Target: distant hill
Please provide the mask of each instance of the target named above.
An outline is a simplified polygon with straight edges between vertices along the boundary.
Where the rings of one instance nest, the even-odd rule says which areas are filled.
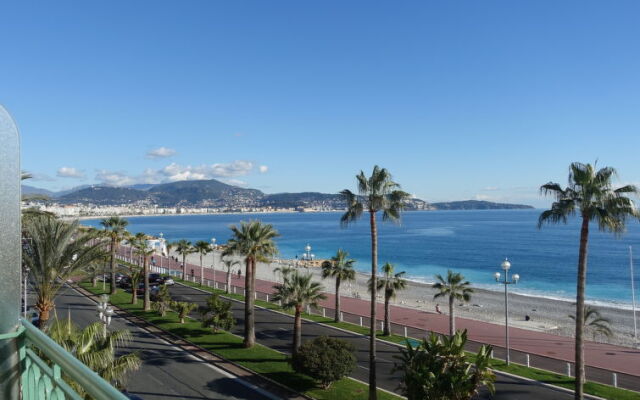
[[[130,188],[120,187],[93,186],[70,193],[64,195],[57,198],[58,202],[69,204],[80,203],[85,204],[106,205],[129,204],[149,201],[148,195],[146,192]]]
[[[430,203],[432,208],[439,210],[477,210],[500,209],[531,209],[535,208],[529,205],[512,204],[473,200],[468,200],[464,201]]]
[[[195,180],[193,181],[180,181],[171,183],[156,185],[151,188],[147,191],[152,200],[158,205],[167,207],[174,206],[195,206],[208,207],[225,206],[231,202],[237,206],[244,205],[250,206],[257,203],[265,194],[257,189],[247,189],[234,186],[215,180]]]
[[[21,190],[23,195],[42,195],[46,196],[51,197],[56,193],[53,192],[48,190],[27,185],[22,185]]]

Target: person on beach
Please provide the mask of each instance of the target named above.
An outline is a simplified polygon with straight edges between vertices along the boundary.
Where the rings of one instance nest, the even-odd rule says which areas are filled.
[[[442,314],[442,311],[441,311],[439,303],[437,303],[435,307],[436,311],[438,314]]]

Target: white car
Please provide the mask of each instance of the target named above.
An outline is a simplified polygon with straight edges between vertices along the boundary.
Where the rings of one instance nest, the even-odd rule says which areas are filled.
[[[167,276],[163,278],[163,283],[166,285],[170,286],[175,284],[174,280],[171,277]]]

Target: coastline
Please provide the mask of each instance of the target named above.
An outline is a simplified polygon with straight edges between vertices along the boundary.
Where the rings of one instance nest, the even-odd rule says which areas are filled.
[[[509,327],[543,332],[572,338],[576,324],[568,316],[575,314],[575,307],[570,300],[553,299],[534,295],[526,295],[509,292]],[[468,304],[455,303],[455,316],[467,319],[503,325],[505,316],[504,299],[504,292],[499,290],[490,290],[483,288],[473,287],[474,291]],[[610,338],[600,335],[594,336],[587,331],[587,340],[630,347],[634,347],[633,312],[627,309],[598,305],[597,310],[601,312],[602,316],[610,320],[610,327],[614,334]],[[434,314],[438,303],[443,314],[449,314],[447,299],[442,298],[435,301],[433,297],[436,292],[429,283],[409,280],[406,289],[398,293],[397,298],[390,303],[394,306],[414,309]],[[369,274],[357,272],[355,283],[344,282],[341,288],[341,295],[345,297],[353,296],[357,293],[363,299],[368,299],[369,293],[365,290]],[[280,274],[274,269],[290,263],[281,262],[259,263],[256,278],[276,283],[281,279]],[[320,268],[297,267],[313,274],[315,281],[322,283],[324,292],[331,294],[335,293],[335,285],[333,279],[322,279]],[[187,263],[199,264],[199,256],[191,254],[187,258]],[[220,252],[216,253],[216,271],[221,271],[220,262]],[[240,267],[244,276],[244,265],[241,263],[232,270],[237,271]],[[525,316],[529,316],[530,320],[526,322]],[[211,268],[210,264],[206,262],[206,267]]]

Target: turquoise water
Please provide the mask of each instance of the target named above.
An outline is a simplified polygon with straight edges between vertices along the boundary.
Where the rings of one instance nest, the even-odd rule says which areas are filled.
[[[401,225],[380,224],[379,265],[387,261],[396,264],[397,270],[405,270],[411,279],[432,282],[434,273],[445,273],[449,268],[462,273],[476,286],[496,290],[500,290],[492,276],[504,258],[508,257],[512,263],[512,271],[521,275],[521,281],[513,290],[524,294],[560,298],[570,298],[575,295],[575,288],[579,234],[579,221],[575,218],[567,225],[545,226],[539,231],[536,224],[540,210],[484,210],[480,211],[451,211],[405,212]],[[128,217],[130,231],[158,235],[161,231],[169,241],[185,238],[192,241],[216,238],[218,243],[224,243],[230,236],[229,226],[252,218],[273,224],[282,235],[277,240],[282,259],[303,255],[305,245],[309,242],[316,257],[329,258],[340,248],[346,249],[357,262],[357,269],[364,271],[370,270],[370,249],[368,219],[364,219],[343,230],[339,224],[340,213],[275,213],[271,214],[140,217]],[[587,296],[592,300],[625,304],[631,304],[631,296],[628,247],[633,244],[636,254],[640,254],[640,223],[631,220],[626,234],[616,239],[612,234],[597,232],[597,226],[593,225],[590,239]],[[84,224],[96,226],[100,220],[86,220]],[[640,269],[639,257],[634,256],[636,269]]]

